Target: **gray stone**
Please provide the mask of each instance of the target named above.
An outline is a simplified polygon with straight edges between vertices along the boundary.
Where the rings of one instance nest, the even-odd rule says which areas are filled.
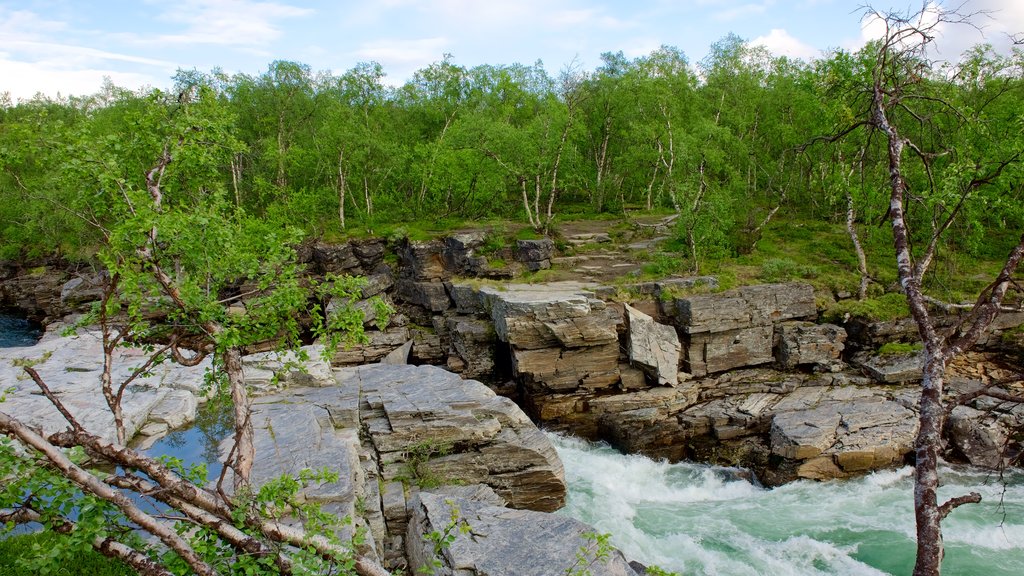
[[[949,423],[950,438],[957,451],[973,465],[993,469],[1002,469],[1011,459],[1013,452],[1008,450],[1011,436],[1024,425],[1024,413],[1013,414],[990,410],[980,410],[974,407],[961,405],[954,408],[950,414]]]
[[[497,341],[496,334],[492,324],[485,320],[461,317],[452,317],[447,320],[447,326],[451,339],[453,350],[464,363],[464,367],[461,371],[462,377],[473,378],[489,377],[493,374],[495,367],[495,348]]]
[[[865,374],[879,383],[892,384],[900,384],[920,381],[923,376],[923,364],[924,360],[923,353],[896,355],[882,355],[862,354],[856,355],[853,359],[853,363],[861,368]]]
[[[117,440],[113,417],[102,394],[100,380],[103,364],[102,336],[98,330],[87,328],[79,329],[76,336],[59,336],[61,325],[53,325],[35,346],[20,348],[0,348],[0,381],[7,392],[3,410],[31,427],[40,429],[47,435],[66,429],[69,424],[39,391],[36,385],[21,368],[20,363],[31,361],[42,379],[85,429],[109,441]],[[125,392],[122,402],[123,421],[127,438],[131,438],[146,425],[154,409],[167,401],[157,414],[164,422],[179,425],[194,418],[195,395],[201,388],[211,360],[207,359],[195,367],[185,367],[168,362],[153,367],[148,375],[135,379]],[[117,385],[129,376],[149,355],[142,349],[117,347],[114,353],[111,378]]]
[[[396,296],[404,301],[421,307],[432,312],[441,312],[451,307],[451,302],[444,284],[440,281],[417,281],[406,279],[401,279],[396,283]]]
[[[381,263],[385,254],[385,243],[383,239],[372,239],[353,240],[349,243],[353,252],[365,269],[369,270],[374,268]]]
[[[516,260],[523,262],[538,262],[551,259],[554,252],[554,244],[551,239],[547,238],[541,239],[525,239],[516,241]]]
[[[562,466],[550,443],[511,400],[497,395],[479,382],[468,380],[434,366],[398,366],[369,365],[337,370],[336,375],[341,388],[357,388],[365,407],[360,418],[384,467],[383,477],[438,480],[449,483],[484,481],[513,506],[548,511],[558,509],[564,503],[565,491]],[[414,455],[414,467],[409,465],[410,454]]]
[[[775,357],[782,368],[792,369],[800,365],[813,365],[826,369],[833,369],[841,366],[839,359],[847,336],[844,328],[831,324],[816,324],[808,322],[785,322],[776,326],[775,335]]]
[[[678,326],[687,333],[718,332],[772,324],[784,320],[815,317],[816,312],[813,289],[810,285],[798,283],[747,286],[719,293],[683,297],[674,300],[673,315]]]
[[[318,243],[313,246],[313,260],[321,274],[330,273],[337,273],[353,271],[359,268],[361,263],[354,253],[353,249],[348,243],[338,244],[332,244]]]
[[[330,361],[335,366],[356,365],[377,362],[394,350],[401,347],[410,340],[410,330],[404,326],[396,326],[384,331],[368,330],[364,333],[368,339],[368,343],[362,344],[341,345]]]
[[[447,271],[454,274],[465,276],[477,276],[486,266],[486,258],[475,255],[475,251],[483,244],[486,238],[486,231],[470,231],[451,235],[443,240],[442,261]]]
[[[421,492],[411,503],[412,514],[406,539],[411,570],[433,569],[435,559],[441,563],[440,573],[464,576],[478,575],[497,576],[546,576],[569,573],[572,569],[583,569],[594,576],[634,576],[638,575],[619,551],[613,550],[605,561],[596,561],[593,556],[598,544],[586,535],[593,533],[593,528],[567,516],[547,514],[524,510],[511,510],[485,502],[441,494]],[[433,543],[425,535],[436,532],[444,534],[447,530],[456,537],[436,558]],[[577,558],[577,553],[583,553],[586,564],[581,566]],[[456,525],[450,528],[454,517]]]
[[[154,406],[149,415],[149,422],[154,423],[164,424],[170,429],[176,429],[195,420],[198,405],[198,401],[195,395],[185,390],[168,390],[161,400]]]
[[[400,347],[387,354],[380,362],[381,364],[398,365],[408,364],[409,357],[414,343],[414,340],[409,340]]]
[[[683,339],[686,345],[683,366],[684,370],[696,377],[732,369],[763,364],[772,362],[774,358],[772,354],[773,329],[770,324],[710,333],[693,333],[685,335]]]
[[[399,258],[401,274],[404,278],[419,282],[439,281],[445,279],[450,275],[445,267],[442,255],[444,244],[441,240],[421,241],[411,241],[407,239],[400,242],[395,250]]]
[[[675,386],[677,382],[681,346],[676,332],[673,327],[655,322],[652,317],[627,305],[625,309],[629,333],[628,340],[629,344],[628,351],[630,362],[639,367],[649,374],[661,385]]]
[[[574,349],[548,348],[521,350],[513,350],[513,368],[516,375],[544,390],[553,391],[605,388],[612,386],[619,380],[618,365],[618,345],[615,341],[606,344]]]
[[[499,339],[519,349],[533,349],[560,346],[571,348],[602,345],[617,340],[617,327],[622,321],[620,316],[602,301],[593,297],[587,285],[573,282],[561,282],[542,285],[509,285],[498,288],[486,286],[479,290],[484,303],[484,308],[489,310]]]
[[[879,396],[861,394],[859,399],[847,401],[833,400],[809,409],[775,414],[771,426],[771,449],[773,453],[787,459],[802,462],[797,469],[797,476],[814,479],[825,479],[842,477],[900,463],[912,449],[918,426],[918,421],[914,412],[898,403]]]

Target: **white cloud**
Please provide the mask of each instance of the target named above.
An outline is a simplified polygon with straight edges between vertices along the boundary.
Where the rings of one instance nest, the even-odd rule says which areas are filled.
[[[266,2],[247,0],[182,0],[168,6],[158,17],[163,21],[185,25],[181,33],[160,35],[155,40],[168,43],[263,46],[281,37],[282,31],[277,22],[282,19],[300,17],[312,14],[313,10],[276,2]],[[153,41],[139,36],[140,41]]]
[[[726,22],[765,13],[774,3],[774,0],[765,0],[758,3],[750,3],[738,5],[728,9],[715,12],[712,16],[715,20]]]
[[[451,44],[449,40],[443,37],[435,37],[412,40],[392,39],[380,39],[362,46],[353,53],[360,62],[370,60],[380,63],[388,73],[388,77],[395,80],[411,77],[415,71],[441,59],[446,49]]]
[[[997,52],[1008,53],[1012,44],[1010,35],[1024,31],[1024,2],[1003,0],[967,0],[959,5],[961,16],[969,16],[969,23],[937,22],[940,6],[934,2],[929,2],[926,15],[922,22],[924,26],[935,25],[935,39],[929,55],[939,61],[957,61],[966,50],[980,43],[990,43]],[[868,41],[881,38],[886,32],[885,22],[876,15],[870,15],[861,22],[861,36],[857,39],[844,43],[844,48],[851,50],[861,49]]]
[[[820,50],[808,44],[803,42],[789,34],[785,29],[772,29],[769,34],[757,37],[750,41],[750,44],[763,46],[775,55],[808,60],[812,59],[820,55]]]
[[[93,94],[99,90],[105,78],[110,78],[115,85],[134,88],[146,85],[160,85],[166,78],[158,79],[146,74],[119,71],[101,67],[73,68],[54,66],[50,63],[32,63],[10,59],[7,54],[0,54],[0,77],[5,79],[0,85],[0,92],[9,92],[14,99],[30,99],[39,92],[52,97],[59,93],[64,96]],[[14,83],[6,79],[17,78]]]

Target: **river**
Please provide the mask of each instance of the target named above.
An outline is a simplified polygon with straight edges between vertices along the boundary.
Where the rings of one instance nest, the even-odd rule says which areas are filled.
[[[591,524],[600,532],[612,533],[611,541],[630,558],[687,575],[750,576],[769,574],[778,576],[910,574],[914,559],[914,531],[911,468],[881,471],[854,480],[823,482],[799,481],[774,489],[763,489],[737,477],[730,470],[689,463],[668,464],[639,456],[625,456],[610,447],[552,434],[551,438],[564,462],[569,490],[568,505],[562,512]],[[978,490],[983,496],[983,503],[959,508],[944,521],[946,550],[943,575],[1019,576],[1024,573],[1024,473],[1016,471],[1002,481],[995,474],[967,468],[946,468],[942,472],[941,498]]]
[[[32,346],[38,341],[42,334],[41,328],[36,324],[22,317],[3,312],[0,312],[0,348],[9,347],[13,347]]]

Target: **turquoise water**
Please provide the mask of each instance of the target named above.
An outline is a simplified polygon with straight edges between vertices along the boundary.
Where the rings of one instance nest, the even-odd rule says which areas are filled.
[[[857,575],[910,574],[914,558],[911,468],[882,471],[855,480],[824,482],[799,481],[771,490],[757,487],[724,469],[689,463],[669,464],[638,456],[626,456],[606,446],[549,434],[564,462],[569,490],[568,506],[562,512],[594,525],[599,532],[613,533],[612,542],[630,558],[687,575],[731,576],[788,575]],[[988,472],[963,468],[944,469],[942,498],[978,490],[984,502],[959,508],[944,521],[946,552],[943,575],[1021,576],[1024,572],[1024,473],[1015,472],[1003,481]]]

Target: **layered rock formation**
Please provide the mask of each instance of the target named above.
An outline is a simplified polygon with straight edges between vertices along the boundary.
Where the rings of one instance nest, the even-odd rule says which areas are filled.
[[[511,267],[496,271],[480,253],[488,238],[474,230],[427,242],[401,241],[389,248],[380,240],[304,246],[300,255],[316,273],[368,274],[370,281],[356,305],[365,311],[368,343],[339,351],[332,361],[339,367],[379,361],[393,353],[414,363],[440,364],[464,376],[477,379],[518,402],[537,423],[586,437],[610,439],[624,449],[673,458],[693,458],[752,467],[771,481],[854,473],[864,461],[875,467],[901,461],[910,450],[900,419],[912,420],[920,361],[912,355],[880,356],[876,351],[885,342],[914,342],[916,329],[909,321],[873,322],[851,317],[841,326],[818,323],[814,292],[809,285],[797,283],[749,286],[718,293],[714,277],[682,278],[611,288],[584,282],[517,284],[502,280],[517,269],[541,269],[557,261],[550,240],[522,241],[500,257],[516,260]],[[1020,445],[1013,432],[1019,417],[1010,407],[974,399],[951,418],[949,456],[980,463],[1004,462]],[[813,444],[822,450],[816,457],[787,445],[801,446],[803,435],[789,424],[803,413],[826,430]],[[1007,346],[1005,335],[1024,322],[1024,313],[1000,315],[984,342],[991,347]],[[378,326],[367,297],[385,297],[399,310],[386,325]],[[968,376],[958,391],[989,383],[987,375]],[[400,260],[394,269],[383,262],[390,248]],[[832,403],[840,419],[836,427],[824,406]],[[865,396],[845,397],[850,386],[868,391]],[[804,404],[807,395],[820,395],[818,407]],[[871,458],[839,455],[848,452],[871,452]],[[1006,454],[994,454],[999,443],[1011,447]],[[867,409],[865,424],[852,420]],[[822,458],[831,458],[834,468],[822,465]],[[865,447],[872,437],[879,439],[874,447]]]

